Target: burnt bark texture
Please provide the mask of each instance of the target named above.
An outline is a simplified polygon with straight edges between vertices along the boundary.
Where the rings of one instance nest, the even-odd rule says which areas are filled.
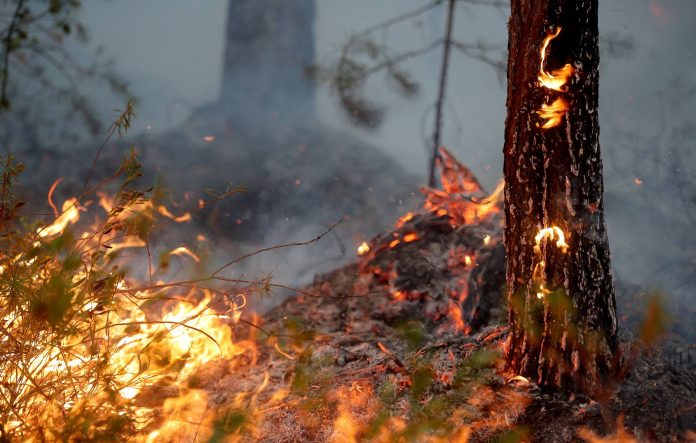
[[[618,354],[616,307],[610,267],[610,256],[603,212],[603,186],[599,139],[598,108],[598,0],[512,0],[509,33],[508,87],[504,153],[505,199],[505,243],[507,255],[507,286],[511,332],[506,355],[509,369],[546,387],[578,390],[590,393],[598,389],[615,368]],[[548,73],[570,64],[572,72],[566,86],[559,91],[543,87],[539,80],[542,46],[546,37],[555,33],[560,26],[562,30],[548,45],[545,66]],[[569,107],[557,126],[546,129],[542,128],[545,122],[537,112],[558,98],[565,99]],[[566,251],[556,245],[557,238],[541,240],[541,252],[535,250],[535,237],[539,230],[557,225],[565,234],[568,247]]]
[[[314,36],[315,0],[230,0],[228,14],[221,94],[221,102],[231,116],[248,122],[252,121],[307,119],[314,115],[314,83],[306,73],[307,67],[315,62]]]

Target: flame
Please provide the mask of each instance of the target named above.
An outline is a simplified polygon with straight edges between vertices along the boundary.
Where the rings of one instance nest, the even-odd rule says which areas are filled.
[[[254,336],[244,340],[236,337],[231,325],[239,321],[247,299],[244,294],[237,294],[236,302],[227,301],[224,309],[218,307],[213,290],[192,286],[169,286],[163,282],[137,290],[139,283],[105,271],[107,278],[95,282],[91,268],[104,265],[91,261],[95,250],[107,251],[111,261],[118,258],[116,252],[124,248],[144,247],[146,243],[121,227],[131,216],[153,218],[158,214],[179,222],[190,220],[190,214],[174,217],[165,207],[138,200],[124,208],[114,208],[114,200],[99,194],[98,206],[108,214],[105,222],[95,221],[93,229],[75,237],[73,248],[83,262],[67,283],[77,315],[69,327],[81,327],[80,332],[57,339],[50,328],[43,328],[30,337],[26,333],[37,320],[30,306],[9,306],[4,298],[0,299],[1,350],[6,357],[21,350],[21,358],[0,360],[0,397],[13,399],[12,415],[22,419],[9,420],[4,428],[5,434],[27,441],[41,422],[52,422],[70,411],[89,406],[104,411],[130,411],[137,419],[134,424],[136,431],[148,429],[146,441],[177,441],[191,439],[200,431],[197,438],[205,440],[212,427],[205,391],[188,389],[188,381],[205,365],[211,362],[232,366],[242,361],[254,364],[257,352]],[[26,284],[36,283],[36,294],[41,294],[56,275],[63,276],[61,259],[26,258],[22,253],[10,257],[4,249],[0,254],[0,275],[10,268],[23,269],[37,264],[36,271]],[[78,200],[72,197],[63,203],[61,212],[52,223],[36,230],[35,246],[51,241],[80,219]],[[182,394],[166,400],[160,410],[168,417],[160,426],[153,426],[157,415],[155,407],[137,406],[144,390],[157,384],[171,386]],[[198,263],[201,259],[185,246],[170,250],[170,255],[186,255]],[[285,397],[280,391],[272,395],[272,402]],[[43,383],[48,391],[36,391]],[[114,262],[106,261],[109,270]],[[96,379],[95,373],[105,375]]]
[[[562,28],[559,26],[555,32],[547,35],[542,45],[541,52],[541,56],[540,69],[538,78],[541,85],[554,91],[565,92],[567,89],[566,83],[570,77],[574,72],[572,65],[568,64],[557,70],[555,70],[550,73],[545,68],[547,53],[550,42],[560,34]]]
[[[548,34],[543,43],[540,52],[540,68],[538,78],[540,85],[552,91],[567,92],[567,83],[574,70],[571,64],[567,64],[560,68],[549,73],[545,68],[548,49],[550,42],[560,34],[562,28],[558,27],[555,32]],[[555,99],[552,103],[543,103],[538,113],[542,119],[546,120],[542,126],[542,129],[548,129],[559,126],[563,117],[569,109],[569,103],[564,99],[560,97]]]
[[[488,245],[491,239],[491,236],[490,235],[486,235],[483,240],[484,245]]]
[[[191,220],[191,214],[187,212],[182,215],[178,217],[174,216],[164,205],[161,205],[156,208],[159,213],[164,216],[171,219],[177,223],[181,223],[186,222]]]
[[[558,97],[552,104],[542,104],[541,110],[537,111],[541,118],[547,120],[542,126],[543,129],[549,129],[560,125],[563,117],[569,108],[568,102],[562,98]]]
[[[502,199],[504,191],[504,180],[500,180],[492,193],[485,197],[480,199],[460,194],[449,194],[443,191],[432,189],[426,189],[426,201],[423,207],[429,211],[434,212],[438,215],[449,215],[451,225],[456,226],[465,225],[483,221],[500,212],[501,208],[500,203]]]
[[[368,381],[357,380],[352,382],[349,386],[341,386],[332,393],[330,399],[336,402],[337,406],[337,414],[334,420],[333,427],[333,431],[328,441],[332,443],[356,443],[361,440],[358,437],[365,424],[363,423],[365,418],[372,416],[377,412],[373,400],[373,390]]]
[[[198,263],[201,261],[199,257],[194,253],[188,249],[189,248],[182,246],[180,246],[173,250],[168,254],[173,255],[186,255],[190,257],[194,262]]]
[[[358,247],[357,250],[358,255],[363,255],[370,251],[370,247],[368,243],[363,241]]]
[[[463,332],[467,332],[468,329],[465,323],[463,318],[463,314],[461,308],[453,302],[451,300],[448,309],[448,314],[454,326],[456,331]]]
[[[535,236],[535,240],[534,253],[540,258],[542,257],[541,243],[544,239],[548,239],[550,241],[556,240],[555,246],[560,249],[562,253],[567,253],[569,246],[565,240],[565,235],[562,229],[557,226],[552,226],[550,227],[541,229]],[[541,300],[548,294],[552,292],[545,286],[545,281],[544,270],[546,265],[545,261],[540,259],[539,262],[535,265],[532,276],[533,283],[538,286],[538,290],[536,293],[536,297]]]
[[[552,226],[550,227],[541,229],[535,236],[535,245],[534,249],[537,254],[541,254],[541,241],[547,238],[550,240],[557,238],[556,245],[564,253],[566,253],[569,247],[565,240],[565,235],[562,229],[557,226]]]
[[[38,230],[38,235],[43,238],[48,237],[53,237],[62,234],[68,225],[76,223],[79,219],[79,211],[77,205],[77,199],[72,198],[65,201],[62,206],[62,212],[53,223]]]

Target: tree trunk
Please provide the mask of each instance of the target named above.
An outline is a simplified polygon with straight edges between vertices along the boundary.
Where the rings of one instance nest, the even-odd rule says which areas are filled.
[[[314,83],[306,73],[307,67],[315,62],[314,36],[315,0],[230,0],[228,14],[221,94],[222,105],[232,117],[247,122],[274,120],[307,119],[314,116]]]
[[[511,329],[506,358],[510,369],[544,386],[593,392],[615,366],[617,351],[617,325],[607,237],[603,212],[603,182],[599,143],[598,106],[598,0],[512,0],[509,28],[508,93],[504,154],[507,279]],[[564,233],[566,246],[558,238]]]

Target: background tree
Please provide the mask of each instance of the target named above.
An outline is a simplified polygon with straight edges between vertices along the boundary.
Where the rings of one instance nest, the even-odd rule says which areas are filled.
[[[292,119],[307,120],[314,117],[314,98],[315,86],[312,79],[306,74],[306,67],[314,63],[314,36],[315,0],[264,0],[236,0],[229,1],[221,97],[221,103],[227,114],[236,120],[259,121],[270,119],[275,123]]]
[[[507,1],[491,0],[434,0],[429,3],[369,27],[350,36],[334,63],[326,66],[312,66],[310,72],[330,85],[351,122],[363,128],[377,128],[381,122],[385,111],[383,107],[371,100],[364,97],[364,88],[368,80],[376,74],[385,73],[388,81],[398,94],[407,98],[415,97],[419,93],[420,85],[409,72],[400,66],[404,62],[442,48],[442,55],[439,63],[437,94],[432,108],[435,115],[431,133],[426,142],[429,155],[428,174],[429,187],[436,187],[435,165],[442,139],[444,109],[446,102],[446,89],[452,49],[465,56],[491,66],[501,78],[504,71],[504,47],[482,41],[476,42],[466,42],[457,40],[454,35],[456,4],[460,3],[497,8],[502,10],[507,7]],[[446,6],[445,25],[442,36],[421,47],[395,53],[385,44],[378,43],[374,37],[377,32],[386,32],[393,26],[418,17],[440,6]]]
[[[599,142],[598,107],[598,0],[512,0],[509,27],[508,91],[504,154],[507,279],[511,329],[507,360],[510,369],[545,386],[593,391],[614,366],[617,353],[617,323],[608,244],[603,211],[603,184]]]

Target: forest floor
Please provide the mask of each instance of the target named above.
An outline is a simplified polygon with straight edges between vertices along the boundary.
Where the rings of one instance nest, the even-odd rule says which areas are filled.
[[[228,411],[223,427],[245,433],[248,440],[273,442],[430,441],[532,441],[551,442],[594,441],[696,441],[696,353],[690,343],[688,317],[681,324],[675,323],[655,346],[647,347],[632,332],[644,329],[648,299],[644,292],[617,283],[617,303],[621,320],[623,364],[622,376],[613,378],[602,397],[594,398],[572,393],[546,392],[530,380],[506,372],[502,358],[507,333],[507,309],[503,295],[505,278],[499,202],[484,217],[453,223],[449,214],[432,210],[440,194],[426,191],[426,210],[407,215],[397,222],[396,228],[373,239],[355,263],[317,277],[314,283],[257,321],[241,322],[237,328],[267,339],[253,356],[232,371],[224,365],[210,366],[201,373],[198,387],[209,393],[209,408]],[[238,393],[254,391],[254,396],[241,402]]]

